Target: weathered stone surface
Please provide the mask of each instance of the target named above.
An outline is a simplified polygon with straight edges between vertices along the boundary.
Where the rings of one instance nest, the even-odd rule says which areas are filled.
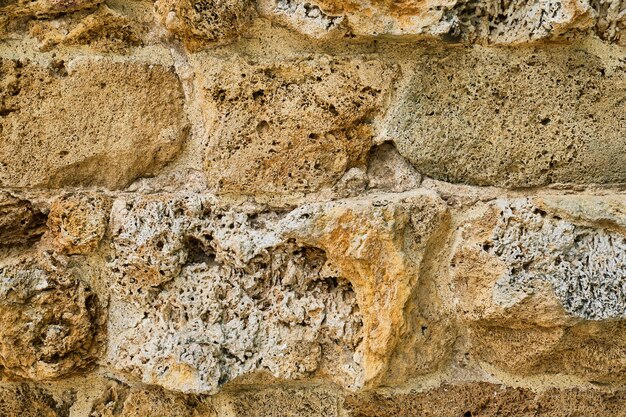
[[[406,394],[381,394],[353,395],[346,398],[344,405],[350,417],[427,417],[443,416],[484,417],[509,416],[532,417],[539,416],[546,417],[569,416],[626,416],[623,406],[626,396],[625,391],[608,392],[574,389],[550,389],[536,393],[528,389],[507,387],[499,385],[479,382],[454,385],[444,385],[434,389]]]
[[[623,64],[607,65],[601,57],[574,48],[546,47],[531,52],[499,49],[458,50],[426,56],[416,65],[413,83],[390,120],[386,135],[394,141],[400,153],[411,161],[420,173],[437,179],[468,184],[513,187],[530,187],[554,183],[626,183],[626,68]]]
[[[155,4],[155,11],[161,23],[177,37],[183,41],[186,47],[192,50],[197,50],[205,46],[226,43],[238,37],[245,28],[249,25],[256,13],[254,2],[250,0],[158,0]]]
[[[94,403],[90,411],[89,417],[142,417],[155,415],[171,417],[218,417],[208,402],[195,397],[178,395],[159,388],[133,388],[117,383],[111,383],[105,392]]]
[[[602,39],[616,43],[620,45],[626,45],[626,2],[623,0],[590,0],[590,4],[596,13],[595,18],[595,31]]]
[[[413,366],[426,372],[434,370],[440,358],[445,357],[447,353],[443,344],[435,347],[430,339],[412,339],[409,334],[414,331],[416,323],[409,304],[414,301],[414,292],[421,278],[424,258],[430,252],[438,237],[439,228],[445,228],[447,214],[445,204],[433,193],[421,189],[405,193],[372,195],[328,204],[305,206],[293,211],[293,217],[301,222],[292,233],[298,241],[323,249],[331,262],[341,275],[346,277],[354,287],[360,312],[363,316],[364,336],[363,344],[364,384],[371,386],[381,383],[391,373],[396,374],[393,379],[400,380],[414,372]],[[416,351],[422,353],[422,357],[407,367],[390,362],[397,349],[406,349],[408,357]],[[402,342],[410,341],[415,343],[408,346],[397,346]]]
[[[296,0],[259,0],[259,9],[264,16],[317,39],[332,36],[373,36],[382,35],[435,37],[454,42],[475,42],[491,44],[513,44],[552,39],[568,35],[572,32],[590,31],[595,32],[605,40],[618,43],[624,43],[622,31],[626,20],[623,0],[602,1],[568,0],[499,1],[439,0],[422,1],[418,0],[397,2],[384,0],[366,2],[356,1],[319,0],[312,1]]]
[[[111,266],[115,282],[112,290],[119,296],[121,316],[112,320],[109,360],[113,367],[141,378],[145,382],[187,392],[215,392],[223,383],[252,372],[266,371],[279,378],[326,377],[350,388],[376,383],[386,370],[387,362],[405,328],[404,307],[416,282],[420,259],[430,237],[443,217],[445,206],[431,193],[414,192],[324,204],[306,205],[286,215],[254,209],[222,210],[209,198],[192,194],[186,196],[156,195],[135,200],[119,200],[114,203],[111,224],[115,253]]]
[[[102,321],[101,312],[97,298],[81,280],[75,276],[77,271],[62,269],[33,259],[25,258],[12,261],[4,261],[0,271],[0,369],[5,375],[42,380],[54,379],[88,368],[95,360],[98,352],[100,335],[98,326]]]
[[[555,195],[544,198],[539,197],[533,199],[534,204],[538,207],[555,215],[569,220],[579,225],[596,226],[600,225],[604,228],[626,234],[626,194],[614,194],[601,196],[574,194],[576,195]]]
[[[0,5],[0,36],[4,35],[8,32],[19,28],[27,20],[31,18],[44,18],[73,12],[78,10],[87,9],[96,6],[105,0],[75,0],[71,1],[57,0],[36,0],[32,1],[26,0],[5,0]]]
[[[369,161],[367,169],[367,178],[368,182],[367,187],[370,189],[379,189],[394,192],[402,192],[417,188],[420,184],[421,178],[420,174],[400,155],[393,145],[385,143],[375,148],[373,148],[369,156]]]
[[[626,93],[626,0],[0,0],[0,416],[90,417],[379,416],[626,416]]]
[[[109,349],[112,366],[140,377],[146,382],[174,390],[190,392],[215,392],[219,386],[238,376],[262,369],[283,378],[298,378],[321,370],[354,383],[362,372],[358,357],[352,357],[361,340],[362,321],[352,286],[328,267],[324,251],[279,238],[277,231],[270,229],[279,216],[272,213],[221,211],[201,196],[191,195],[183,199],[174,196],[160,195],[137,201],[115,202],[111,220],[116,253],[112,268],[116,280],[114,291],[126,299],[136,300],[132,306],[142,312],[137,318],[121,317],[123,330],[113,339]]]
[[[0,10],[10,17],[25,16],[33,16],[42,17],[71,12],[78,10],[92,7],[102,2],[104,0],[76,0],[72,1],[54,0],[37,0],[33,1],[19,0],[6,0],[0,6]]]
[[[205,100],[203,107],[207,131],[210,135],[205,162],[208,181],[220,194],[259,194],[278,195],[317,191],[324,187],[332,187],[351,167],[364,167],[374,132],[372,121],[380,112],[396,72],[394,68],[375,59],[359,58],[344,59],[325,56],[315,56],[304,59],[265,64],[248,62],[237,56],[226,60],[200,60],[196,66],[206,68],[199,76],[199,86]]]
[[[456,249],[452,260],[456,289],[460,299],[459,308],[470,327],[472,350],[481,359],[495,364],[510,372],[528,374],[540,372],[574,374],[593,380],[606,381],[620,380],[626,373],[622,358],[626,348],[626,339],[622,338],[626,308],[626,297],[623,283],[626,276],[626,235],[599,226],[581,225],[544,211],[527,199],[497,201],[480,210],[461,230],[461,242]],[[545,197],[540,200],[561,202],[564,197]]]
[[[98,185],[115,188],[124,186],[140,175],[149,175],[174,158],[186,136],[187,124],[183,109],[183,94],[177,76],[163,66],[134,62],[117,63],[105,60],[78,59],[69,63],[57,62],[46,68],[33,63],[5,59],[0,61],[0,161],[0,185],[14,187],[57,187],[65,185]]]
[[[341,396],[336,392],[319,388],[279,388],[257,389],[253,388],[239,391],[227,396],[227,403],[236,416],[265,417],[295,416],[302,417],[335,417],[340,415]]]
[[[97,9],[84,11],[60,16],[53,19],[41,19],[33,20],[28,23],[28,34],[40,42],[39,50],[46,51],[61,46],[87,45],[93,50],[107,52],[125,52],[131,47],[143,45],[152,24],[152,6],[151,2],[141,1],[121,2],[117,0],[100,5]]]
[[[54,201],[51,207],[47,223],[49,230],[48,235],[55,249],[60,252],[72,255],[77,254],[86,254],[95,250],[103,237],[107,228],[108,213],[111,203],[107,198],[100,195],[80,194],[67,194]]]
[[[70,409],[74,400],[72,393],[68,391],[61,396],[54,396],[50,393],[42,389],[25,384],[11,385],[0,387],[0,416],[5,417],[70,417]]]
[[[17,197],[8,192],[2,191],[0,194],[0,245],[15,245],[28,243],[33,241],[40,237],[45,231],[46,216],[41,211],[34,207],[31,202]]]

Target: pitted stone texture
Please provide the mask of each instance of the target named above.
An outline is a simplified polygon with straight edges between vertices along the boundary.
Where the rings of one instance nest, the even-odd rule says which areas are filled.
[[[190,255],[187,243],[189,232],[211,205],[211,199],[207,197],[207,201],[195,194],[178,196],[170,195],[157,195],[136,199],[119,199],[114,201],[111,214],[110,227],[115,255],[111,264],[113,275],[113,287],[119,295],[130,299],[148,296],[161,285],[177,277]]]
[[[420,173],[441,180],[478,185],[494,185],[508,187],[529,187],[555,183],[626,183],[626,114],[625,110],[626,72],[625,64],[608,65],[599,57],[584,51],[561,46],[530,50],[475,49],[471,51],[458,49],[425,55],[416,65],[413,87],[408,89],[392,116],[386,133],[389,139],[394,141],[400,153],[413,163]]]
[[[410,308],[416,288],[420,283],[424,258],[431,252],[440,228],[444,229],[447,217],[447,207],[436,194],[423,190],[414,190],[406,193],[389,194],[381,193],[324,204],[306,205],[293,211],[288,220],[289,235],[295,237],[300,242],[323,249],[336,269],[351,282],[355,291],[359,308],[363,315],[364,333],[363,350],[364,386],[376,386],[391,376],[396,382],[405,380],[409,375],[436,371],[440,359],[448,354],[445,343],[439,343],[438,337],[411,339],[410,333],[415,331],[419,321],[409,314],[416,312]],[[391,360],[398,350],[405,350],[399,354],[416,360],[412,363],[404,363]],[[398,344],[410,341],[415,342],[403,347]]]
[[[569,314],[590,320],[626,317],[626,235],[593,228],[576,225],[564,220],[551,218],[525,201],[515,201],[501,207],[501,219],[496,226],[491,241],[487,243],[489,253],[494,254],[507,265],[509,273],[497,281],[494,291],[494,301],[507,304],[512,287],[521,292],[526,286],[533,288],[533,282],[538,280],[549,282],[553,288],[556,296]]]
[[[48,237],[57,251],[71,255],[78,254],[87,254],[94,251],[98,246],[106,231],[110,201],[102,195],[77,193],[64,195],[52,203],[48,217]]]
[[[20,29],[24,22],[32,18],[45,18],[60,15],[94,7],[103,2],[105,0],[36,0],[32,1],[26,0],[5,0],[0,5],[0,38],[8,32]]]
[[[364,167],[374,132],[373,122],[385,103],[385,98],[397,71],[380,61],[364,58],[336,58],[325,56],[315,56],[294,61],[284,61],[268,64],[247,62],[239,57],[218,61],[200,58],[196,66],[208,68],[199,75],[199,86],[203,92],[206,129],[210,136],[206,151],[205,166],[209,184],[221,194],[262,194],[276,196],[317,191],[325,187],[332,187],[351,167]]]
[[[348,417],[433,417],[437,416],[490,417],[510,416],[529,417],[596,416],[601,417],[626,416],[623,406],[626,396],[625,391],[608,392],[578,389],[553,388],[540,392],[534,392],[529,389],[509,387],[483,382],[475,382],[455,385],[449,384],[418,392],[390,394],[375,393],[348,395],[343,403]]]
[[[116,201],[112,212],[111,231],[115,253],[110,265],[115,279],[112,288],[118,307],[112,307],[108,363],[115,368],[140,378],[145,382],[184,392],[215,392],[228,381],[255,372],[268,372],[279,378],[325,377],[351,389],[378,383],[388,368],[388,361],[400,339],[410,326],[406,323],[405,306],[416,284],[419,265],[430,236],[442,220],[445,205],[428,191],[307,205],[286,215],[254,208],[222,209],[209,197],[195,194],[181,195],[162,194]]]
[[[237,38],[251,22],[256,13],[255,6],[252,0],[158,0],[155,4],[155,11],[161,23],[177,37],[185,43],[186,47],[192,50],[198,50],[204,46],[227,43]]]
[[[527,199],[499,200],[481,209],[460,230],[460,243],[454,251],[452,262],[459,310],[469,326],[472,352],[482,359],[515,373],[534,374],[543,372],[572,374],[598,381],[615,381],[625,377],[626,369],[621,358],[626,348],[626,340],[622,337],[626,304],[623,283],[626,276],[626,235],[602,227],[602,223],[581,225],[561,218],[558,214],[545,212]],[[542,197],[541,201],[551,201],[552,197]],[[564,198],[558,196],[553,199],[558,202]]]
[[[112,382],[91,407],[89,417],[142,417],[154,415],[172,417],[218,417],[208,401],[192,396],[179,395],[159,388],[133,388],[117,383]]]
[[[418,0],[400,1],[376,0],[371,2],[326,0],[305,1],[301,0],[259,0],[259,9],[263,15],[310,36],[318,38],[335,35],[360,35],[365,36],[388,35],[420,35],[426,37],[440,37],[446,40],[498,44],[520,43],[553,38],[572,30],[583,30],[591,28],[597,16],[587,0],[544,0],[512,1],[436,0],[422,1]],[[602,27],[609,26],[608,33],[613,28],[609,22],[616,22],[622,17],[612,9],[620,9],[617,3],[611,7],[593,3],[597,8],[611,9],[612,13],[599,13],[607,21]]]
[[[19,198],[3,190],[0,194],[0,245],[15,245],[31,243],[37,240],[45,231],[46,216],[29,201],[24,199]]]
[[[96,51],[124,53],[131,47],[142,45],[148,41],[148,34],[153,24],[152,3],[148,1],[121,2],[116,0],[100,5],[96,10],[87,10],[57,17],[53,19],[38,19],[28,22],[28,34],[40,42],[39,47],[40,51],[47,51],[59,46],[89,45],[90,49]]]
[[[5,375],[41,380],[49,380],[65,376],[85,369],[92,365],[97,357],[100,337],[98,326],[102,319],[97,297],[75,275],[72,270],[59,270],[29,258],[24,258],[3,265],[0,269],[0,321],[3,325],[0,329],[0,368]]]
[[[112,340],[109,349],[111,366],[142,378],[144,382],[183,392],[215,392],[222,384],[247,373],[266,370],[281,378],[299,378],[317,373],[330,374],[348,384],[354,384],[362,371],[356,351],[361,341],[362,321],[351,284],[328,268],[324,252],[279,239],[275,231],[253,225],[276,221],[276,214],[221,211],[200,196],[192,195],[183,199],[162,195],[147,197],[147,202],[137,201],[131,211],[117,210],[119,203],[115,203],[112,219],[114,242],[118,250],[112,267],[117,277],[114,291],[140,309],[143,317],[125,324],[126,328]],[[135,240],[140,242],[139,256],[134,256]],[[148,226],[141,229],[133,228],[137,222]],[[166,262],[151,268],[162,259]]]
[[[338,417],[340,412],[341,396],[336,392],[322,388],[267,388],[265,389],[254,389],[242,390],[227,396],[227,402],[237,416],[260,417],[276,417],[287,416],[310,417]]]
[[[18,17],[19,16],[30,16],[43,17],[71,12],[96,6],[104,0],[38,0],[33,1],[23,0],[6,0],[0,6],[0,10],[8,16]]]
[[[67,64],[61,61],[53,62],[48,69],[28,62],[5,59],[0,60],[0,134],[0,185],[14,187],[57,187],[67,185],[98,185],[115,188],[124,186],[139,176],[152,174],[176,156],[186,136],[187,123],[183,110],[183,93],[177,76],[170,70],[161,66],[135,62],[116,63],[105,59],[93,60],[82,58]]]
[[[599,37],[607,41],[616,43],[620,45],[626,45],[626,1],[622,0],[590,0],[590,4],[596,13],[595,20],[595,31]]]
[[[74,401],[74,397],[71,391],[66,391],[59,395],[54,396],[53,394],[43,389],[26,384],[13,384],[0,388],[0,416],[5,417],[70,417],[70,409]]]

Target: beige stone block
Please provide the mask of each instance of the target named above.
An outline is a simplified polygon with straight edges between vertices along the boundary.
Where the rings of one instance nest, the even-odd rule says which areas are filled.
[[[103,186],[113,188],[124,187],[139,176],[153,174],[176,156],[187,135],[187,121],[183,109],[183,93],[178,78],[171,69],[158,65],[135,62],[120,62],[83,58],[70,62],[56,61],[47,68],[31,62],[4,59],[0,61],[0,142],[0,185],[8,187]]]
[[[381,383],[392,366],[399,380],[415,372],[411,364],[390,363],[398,344],[415,328],[409,307],[420,279],[420,263],[446,219],[446,205],[434,194],[423,190],[393,194],[376,194],[365,197],[305,205],[289,213],[272,212],[260,207],[222,208],[211,196],[196,194],[156,194],[151,196],[122,198],[113,203],[110,226],[114,252],[110,263],[113,293],[107,366],[148,383],[183,392],[216,393],[223,384],[251,375],[270,375],[275,378],[295,380],[318,378],[332,381],[352,390]],[[411,348],[418,356],[424,352],[418,366],[432,372],[447,354],[445,345],[419,339]]]
[[[422,175],[450,182],[477,185],[492,185],[515,188],[540,186],[554,183],[605,184],[626,182],[626,71],[623,63],[574,47],[549,46],[539,49],[453,49],[425,54],[414,67],[415,74],[410,88],[403,92],[386,129],[387,138],[394,141],[399,152],[409,160]]]
[[[198,69],[197,86],[202,95],[206,130],[209,136],[205,152],[205,168],[209,184],[221,194],[237,194],[278,196],[318,191],[325,187],[330,188],[352,167],[364,168],[375,131],[374,121],[384,108],[388,92],[398,70],[378,60],[366,57],[352,58],[313,56],[296,60],[270,63],[255,63],[236,56],[225,60],[199,58],[195,64]]]
[[[626,372],[622,358],[626,348],[626,340],[623,336],[626,310],[626,294],[623,284],[626,274],[626,236],[623,231],[610,228],[607,221],[596,217],[607,202],[614,204],[612,212],[605,212],[619,223],[624,221],[623,206],[616,206],[619,196],[579,196],[573,210],[565,205],[568,196],[545,196],[534,201],[527,199],[501,200],[485,205],[462,226],[452,260],[452,268],[459,312],[470,331],[470,349],[478,359],[495,365],[511,373],[526,375],[546,373],[575,375],[591,381],[611,382],[623,380]]]

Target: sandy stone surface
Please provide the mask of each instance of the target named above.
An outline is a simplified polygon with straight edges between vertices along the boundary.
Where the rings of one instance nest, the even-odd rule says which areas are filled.
[[[626,348],[626,7],[624,0],[345,0],[0,0],[0,417],[162,417],[587,416],[625,416]]]

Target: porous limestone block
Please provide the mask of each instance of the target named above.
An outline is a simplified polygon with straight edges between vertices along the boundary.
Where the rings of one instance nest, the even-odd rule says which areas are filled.
[[[78,277],[80,271],[69,268],[65,268],[25,256],[18,259],[4,259],[0,268],[0,362],[4,376],[44,380],[57,379],[86,369],[93,365],[102,346],[100,329],[104,313],[95,294]]]
[[[7,187],[103,186],[114,188],[124,187],[139,176],[153,174],[176,156],[187,134],[187,120],[183,110],[183,93],[178,78],[171,68],[139,62],[116,62],[105,59],[92,59],[84,57],[67,62],[53,60],[47,68],[24,60],[0,59],[0,179],[0,185]]]
[[[255,6],[253,0],[157,0],[155,4],[155,12],[160,22],[179,39],[183,41],[186,47],[195,51],[207,46],[226,43],[235,39],[246,29],[256,14]]]
[[[626,415],[623,405],[626,400],[626,394],[623,390],[609,391],[572,388],[552,388],[536,391],[527,388],[513,387],[484,382],[468,382],[455,384],[444,384],[437,387],[416,391],[355,394],[346,396],[343,405],[347,416],[360,417],[464,416],[496,417],[500,416],[541,417],[558,417],[566,415],[577,415],[607,417],[618,416],[622,417]]]
[[[89,417],[141,417],[157,415],[171,417],[218,417],[208,398],[203,399],[196,396],[187,396],[154,387],[131,387],[111,381],[105,389],[92,404],[89,411]]]
[[[421,191],[305,205],[287,214],[256,207],[221,208],[211,196],[196,194],[161,194],[117,199],[113,204],[110,227],[114,252],[110,261],[112,298],[109,328],[108,367],[141,380],[176,391],[216,393],[223,384],[242,376],[269,374],[276,378],[297,379],[308,377],[329,379],[351,389],[377,384],[383,378],[400,338],[412,328],[404,310],[419,280],[419,264],[445,214],[445,205],[435,194]]]
[[[331,188],[349,169],[357,167],[364,168],[376,129],[375,120],[384,108],[387,95],[398,70],[377,59],[364,57],[343,58],[317,55],[295,60],[266,63],[250,62],[237,55],[220,61],[206,56],[197,58],[197,86],[203,97],[202,103],[206,129],[209,136],[205,152],[205,168],[209,185],[220,194],[260,194],[278,196],[318,191],[324,187]]]
[[[307,205],[295,210],[289,225],[294,231],[289,233],[300,242],[323,249],[334,268],[351,283],[355,290],[359,310],[363,316],[363,386],[375,386],[390,380],[401,384],[408,376],[435,371],[448,355],[450,347],[446,339],[455,332],[433,332],[425,335],[421,327],[440,320],[439,327],[448,331],[447,319],[441,310],[432,318],[430,309],[438,302],[436,293],[426,300],[421,293],[426,265],[440,243],[441,234],[447,231],[448,215],[446,205],[436,194],[429,191],[417,189],[405,193],[375,194],[324,204]]]
[[[616,33],[623,26],[624,18],[620,13],[619,0],[615,0],[610,5],[600,1],[568,0],[499,1],[493,0],[472,1],[468,0],[416,0],[400,1],[376,0],[367,2],[356,0],[349,1],[333,0],[259,0],[259,9],[262,15],[307,35],[317,38],[333,36],[376,36],[380,35],[438,37],[454,42],[476,42],[494,44],[515,44],[554,38],[572,31],[581,31],[595,28],[598,22],[597,31],[607,39],[613,41],[618,40]]]
[[[49,212],[47,225],[49,230],[47,236],[52,242],[53,247],[59,252],[71,255],[80,254],[87,254],[94,251],[98,246],[106,231],[108,216],[111,203],[104,195],[84,193],[71,193],[62,196],[53,201]]]
[[[24,28],[30,36],[39,41],[38,50],[47,51],[57,47],[87,45],[91,51],[121,53],[128,52],[131,47],[154,43],[156,37],[150,35],[154,28],[153,2],[142,0],[127,1],[121,0],[110,0],[96,8],[58,16],[48,19],[31,19]],[[19,35],[20,27],[14,31]]]
[[[295,416],[302,417],[337,417],[343,414],[341,408],[342,396],[336,391],[325,387],[299,388],[294,387],[288,388],[276,388],[268,387],[264,389],[247,389],[236,392],[230,395],[225,395],[227,403],[232,409],[236,416],[263,417]]]
[[[601,184],[626,182],[626,67],[622,60],[611,60],[576,47],[549,46],[539,49],[453,49],[425,54],[416,64],[412,83],[391,113],[385,135],[421,174],[444,181],[476,185],[492,185],[515,188],[540,186],[554,183]]]
[[[280,215],[271,212],[222,210],[208,197],[196,194],[178,195],[171,194],[116,201],[113,206],[111,226],[115,255],[111,264],[113,280],[112,287],[117,304],[112,309],[110,325],[117,329],[109,344],[109,361],[111,367],[141,378],[144,382],[183,392],[216,392],[221,385],[240,376],[256,371],[266,371],[283,378],[296,378],[323,372],[353,384],[362,372],[356,350],[361,341],[362,320],[350,282],[328,269],[325,252],[314,247],[302,246],[281,237],[276,229]]]
[[[626,217],[624,196],[579,196],[574,208],[563,203],[567,196],[545,196],[535,200],[527,199],[500,200],[477,207],[460,230],[459,240],[452,259],[452,268],[458,301],[458,310],[470,329],[471,349],[478,359],[495,365],[509,372],[522,374],[553,373],[573,374],[589,380],[606,382],[622,380],[626,375],[623,355],[626,350],[626,338],[622,336],[626,327],[626,234],[619,227]],[[610,205],[616,208],[599,221],[595,217],[601,208]]]

